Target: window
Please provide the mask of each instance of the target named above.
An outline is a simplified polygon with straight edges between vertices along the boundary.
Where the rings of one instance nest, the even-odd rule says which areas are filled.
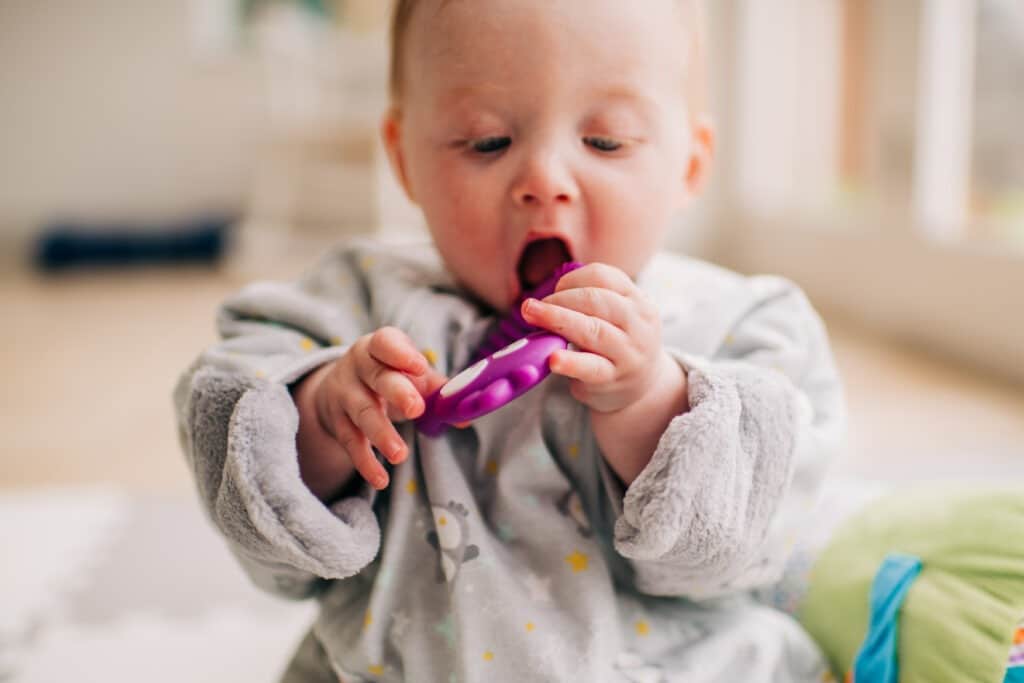
[[[1024,4],[1018,0],[780,0],[769,2],[737,0],[738,44],[735,136],[738,152],[734,174],[737,196],[744,209],[760,216],[815,221],[822,228],[836,227],[915,234],[944,242],[974,241],[1003,249],[1024,249]]]
[[[721,147],[717,202],[709,208],[718,239],[712,257],[744,272],[777,272],[796,280],[820,306],[846,318],[1023,382],[1024,293],[1024,1],[1003,0],[716,0],[712,27],[725,55],[724,76],[717,77]]]
[[[972,131],[973,144],[970,203],[971,219],[971,238],[1024,249],[1024,4],[1018,0],[980,0],[977,18],[975,104]]]

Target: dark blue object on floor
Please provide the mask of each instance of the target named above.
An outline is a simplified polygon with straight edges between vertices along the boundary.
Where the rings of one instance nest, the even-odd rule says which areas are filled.
[[[56,223],[48,226],[38,240],[35,257],[36,266],[45,271],[53,271],[82,266],[115,266],[160,263],[216,263],[226,250],[230,228],[236,217],[207,216],[195,220],[157,226],[146,224],[90,224],[67,222]]]

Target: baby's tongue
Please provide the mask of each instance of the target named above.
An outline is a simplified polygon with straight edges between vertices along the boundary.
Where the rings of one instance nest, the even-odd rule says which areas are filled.
[[[563,242],[557,239],[550,238],[536,241],[528,245],[523,254],[518,269],[519,278],[524,289],[532,289],[538,286],[562,264],[571,259]]]

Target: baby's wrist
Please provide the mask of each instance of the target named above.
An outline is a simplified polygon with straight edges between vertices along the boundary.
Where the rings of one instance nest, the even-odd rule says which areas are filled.
[[[655,374],[655,389],[651,393],[658,395],[658,404],[673,406],[673,416],[689,412],[688,387],[688,377],[685,368],[672,356],[662,348],[658,362],[658,370]]]
[[[631,415],[633,419],[651,426],[660,435],[671,420],[689,410],[687,374],[680,364],[666,352],[662,351],[655,365],[656,369],[652,374],[652,378],[647,388],[635,402],[622,411]]]
[[[315,429],[323,430],[319,417],[318,396],[322,382],[333,366],[336,361],[331,361],[318,367],[304,376],[290,387],[291,394],[299,414],[299,430],[300,434],[305,430]]]
[[[663,433],[673,419],[689,410],[687,377],[684,368],[666,352],[662,351],[647,391],[638,399],[628,406],[613,413],[599,413],[591,410],[591,423],[599,445],[607,461],[625,485],[629,486],[649,462]]]
[[[319,416],[318,399],[322,383],[337,361],[332,361],[321,366],[291,386],[291,392],[299,417],[296,445],[300,477],[313,494],[325,502],[333,498],[352,478],[355,469],[348,457],[338,453],[339,448],[335,439],[325,428]]]

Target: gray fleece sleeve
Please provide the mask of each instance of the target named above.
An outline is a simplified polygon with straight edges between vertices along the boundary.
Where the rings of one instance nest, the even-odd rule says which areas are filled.
[[[195,480],[202,505],[256,585],[289,598],[304,598],[314,593],[319,580],[350,577],[371,561],[378,551],[380,531],[368,489],[326,507],[308,489],[299,476],[296,446],[298,415],[288,386],[320,365],[342,355],[350,342],[367,331],[366,301],[352,254],[327,262],[315,274],[298,283],[258,283],[247,287],[223,304],[217,321],[222,341],[206,350],[180,378],[174,393],[180,440]]]
[[[845,428],[844,398],[822,323],[798,288],[782,279],[762,277],[751,280],[758,294],[756,304],[743,314],[712,358],[694,357],[669,348],[688,374],[690,410],[669,423],[648,465],[625,492],[606,466],[602,470],[605,488],[617,513],[614,535],[615,550],[631,561],[636,588],[647,593],[705,599],[777,581],[823,478],[825,469]]]

